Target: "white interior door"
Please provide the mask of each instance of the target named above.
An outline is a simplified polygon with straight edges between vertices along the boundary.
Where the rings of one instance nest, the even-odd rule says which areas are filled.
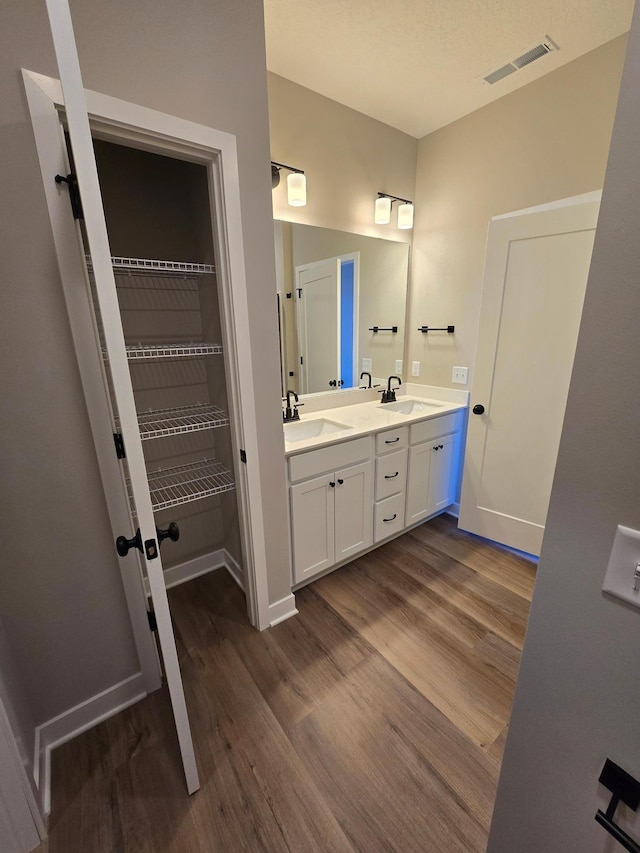
[[[472,402],[472,406],[479,407],[470,417],[463,480],[459,525],[464,529],[532,554],[539,555],[545,525],[597,221],[600,193],[591,194],[495,218],[490,224]]]
[[[341,263],[339,257],[297,267],[295,271],[299,350],[302,361],[301,367],[301,393],[311,393],[330,389],[332,383],[340,383],[340,299]]]
[[[92,263],[98,301],[104,333],[104,343],[113,385],[113,395],[125,448],[132,504],[135,511],[135,523],[130,531],[123,531],[127,539],[134,537],[133,527],[137,525],[139,557],[146,569],[157,625],[157,630],[182,758],[188,791],[192,793],[199,788],[199,783],[192,740],[167,597],[158,542],[122,328],[103,207],[80,71],[67,0],[46,0],[63,92],[66,117],[84,213],[85,230]]]

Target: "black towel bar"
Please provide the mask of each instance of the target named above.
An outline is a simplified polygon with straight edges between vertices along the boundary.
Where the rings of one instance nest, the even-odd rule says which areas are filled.
[[[398,326],[387,327],[383,327],[373,326],[374,327],[369,327],[369,331],[376,333],[383,331],[389,331],[393,333],[398,333]]]
[[[455,325],[450,325],[446,327],[431,327],[424,325],[420,327],[419,326],[418,331],[425,334],[432,331],[445,331],[450,334],[453,334],[455,330]]]

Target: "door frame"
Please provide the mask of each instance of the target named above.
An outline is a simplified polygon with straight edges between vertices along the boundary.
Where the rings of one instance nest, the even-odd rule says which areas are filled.
[[[219,292],[223,310],[223,341],[232,424],[231,437],[235,457],[238,461],[240,448],[246,451],[248,463],[235,465],[248,614],[251,624],[261,630],[270,625],[262,493],[258,462],[258,435],[251,351],[247,340],[235,331],[249,326],[236,142],[236,136],[86,89],[84,95],[94,137],[204,165],[207,169]],[[60,80],[23,69],[22,73],[33,126],[55,246],[93,435],[114,538],[130,526],[128,499],[120,467],[116,463],[102,367],[96,347],[93,317],[86,284],[86,273],[66,192],[53,182],[53,176],[69,169],[58,153],[62,131],[59,114],[65,109]],[[149,691],[159,686],[158,657],[148,628],[145,593],[142,582],[120,567],[145,684]]]

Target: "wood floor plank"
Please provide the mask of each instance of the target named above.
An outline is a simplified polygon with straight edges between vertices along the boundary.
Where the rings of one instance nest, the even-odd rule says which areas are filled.
[[[471,660],[463,643],[457,642],[450,636],[444,638],[436,625],[431,624],[422,614],[403,599],[378,584],[358,567],[370,565],[366,555],[356,563],[346,566],[340,571],[327,576],[316,584],[317,591],[397,669],[438,708],[478,745],[492,743],[508,719],[512,698],[512,687],[500,674]]]
[[[535,567],[525,560],[458,531],[453,520],[439,517],[295,593],[300,615],[260,634],[248,626],[244,597],[228,574],[220,570],[171,590],[170,601],[202,789],[187,797],[166,687],[54,751],[52,805],[47,853],[228,853],[354,853],[484,851],[486,843]]]
[[[380,711],[377,702],[372,703],[347,676],[335,700],[318,708],[295,728],[292,739],[299,753],[308,763],[315,780],[343,826],[348,828],[354,848],[363,853],[376,850],[426,851],[450,850],[481,851],[486,841],[485,831],[431,768],[422,755]],[[358,668],[371,670],[365,677],[369,681],[383,675],[373,657]]]
[[[418,526],[407,534],[427,543],[475,571],[517,594],[527,601],[531,600],[535,578],[536,563],[526,559],[479,538],[457,529],[454,519],[444,514],[433,519],[427,524]]]

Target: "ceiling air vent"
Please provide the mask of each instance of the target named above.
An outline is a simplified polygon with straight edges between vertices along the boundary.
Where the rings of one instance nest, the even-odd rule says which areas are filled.
[[[550,52],[558,49],[556,44],[547,36],[540,43],[528,50],[513,60],[481,77],[482,81],[492,85],[549,53]]]

